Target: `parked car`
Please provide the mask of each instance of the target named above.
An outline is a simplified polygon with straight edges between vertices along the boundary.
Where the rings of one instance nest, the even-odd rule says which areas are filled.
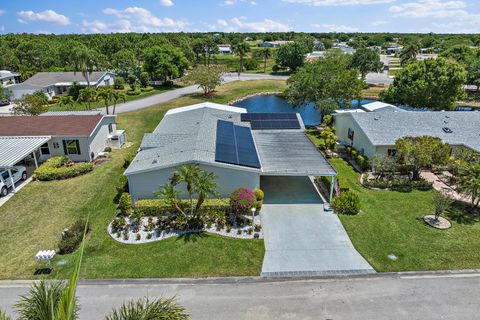
[[[0,100],[0,106],[6,106],[10,104],[10,102],[11,101],[7,100],[3,99],[5,100]]]
[[[12,187],[12,185],[10,177],[8,170],[5,170],[0,172],[0,195],[5,197],[8,193],[8,189]],[[27,175],[26,168],[23,166],[16,166],[12,167],[11,172],[14,183],[18,182],[20,180],[25,180],[27,179]]]

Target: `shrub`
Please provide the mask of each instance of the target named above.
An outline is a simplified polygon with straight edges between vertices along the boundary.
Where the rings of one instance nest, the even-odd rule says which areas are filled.
[[[150,233],[148,233],[146,237],[146,239],[151,239],[152,238],[152,234]]]
[[[357,164],[359,165],[362,170],[366,170],[368,166],[368,162],[367,157],[366,157],[362,155],[358,155],[356,159]]]
[[[111,226],[112,232],[116,233],[124,229],[125,227],[126,222],[125,218],[121,217],[120,217],[113,219]]]
[[[148,72],[141,72],[139,78],[139,79],[141,86],[146,87],[148,86],[148,83],[150,79]]]
[[[332,200],[332,205],[335,211],[340,214],[349,214],[353,215],[357,214],[360,210],[361,205],[360,203],[360,199],[358,195],[351,191],[345,191],[340,194],[340,196],[336,197]]]
[[[55,180],[66,179],[78,176],[84,174],[93,170],[93,164],[89,162],[84,162],[74,163],[70,161],[67,157],[63,156],[56,156],[58,157],[53,157],[44,162],[40,167],[36,169],[32,176],[34,180],[46,181]]]
[[[352,147],[350,154],[350,155],[352,159],[356,159],[358,155],[358,152],[353,148]]]
[[[127,91],[127,95],[134,96],[139,95],[141,94],[141,90],[139,89],[134,89],[136,90],[131,90]]]
[[[121,90],[123,90],[125,86],[125,79],[122,77],[115,77],[114,80],[114,89]]]
[[[254,229],[255,232],[260,232],[262,228],[260,224],[255,224]]]
[[[256,198],[256,209],[258,213],[261,209],[263,204],[264,195],[264,192],[260,189],[255,189],[253,190]]]
[[[245,70],[254,70],[258,68],[258,61],[254,59],[245,59],[243,67],[244,65]]]
[[[155,216],[159,217],[173,215],[177,212],[172,207],[169,202],[162,199],[153,199],[151,200],[140,200],[136,201],[134,211],[134,217],[151,216]],[[224,216],[228,212],[230,208],[229,199],[205,199],[201,209],[203,213],[204,211],[209,216]],[[183,208],[188,208],[189,204],[187,200],[180,200],[179,205]]]
[[[105,147],[104,150],[104,152],[111,152],[112,150],[112,148],[110,147]]]
[[[238,229],[237,232],[238,235],[241,235],[242,234],[242,230],[240,229]]]
[[[273,72],[277,72],[281,69],[280,68],[279,66],[275,64],[275,65],[272,66],[272,70]]]
[[[256,195],[251,189],[247,188],[240,188],[234,191],[233,191],[230,197],[230,205],[235,213],[243,214],[248,212],[251,208],[255,206],[256,202]]]
[[[123,215],[127,215],[131,212],[132,208],[131,198],[129,193],[125,192],[120,196],[118,207]]]
[[[333,123],[333,116],[331,115],[325,115],[323,118],[323,120],[321,124],[322,126],[327,127],[332,125]]]
[[[253,232],[253,229],[251,228],[250,227],[247,231],[247,232],[250,236]]]
[[[151,86],[146,86],[148,87],[144,87],[140,89],[142,93],[143,92],[150,92],[154,90],[155,89]]]
[[[89,231],[89,227],[85,220],[77,220],[72,226],[63,232],[60,240],[58,244],[59,252],[61,254],[68,254],[74,252],[78,247],[82,241],[85,228],[87,228],[87,234]]]
[[[141,236],[138,232],[136,235],[136,241],[137,241],[141,240]]]

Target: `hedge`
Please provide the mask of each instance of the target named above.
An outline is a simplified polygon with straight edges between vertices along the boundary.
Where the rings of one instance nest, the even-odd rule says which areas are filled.
[[[388,181],[378,180],[380,181],[374,180],[365,180],[363,184],[367,187],[382,189],[389,189],[393,191],[409,192],[413,189],[422,190],[429,190],[433,188],[433,184],[432,183],[422,179],[420,180],[411,180],[403,178],[398,178]]]
[[[136,201],[134,210],[134,214],[136,217],[151,216],[156,216],[158,217],[177,214],[170,204],[166,201],[161,199],[153,199],[151,200],[140,200]],[[202,212],[217,213],[219,212],[224,214],[228,212],[230,209],[229,199],[206,199],[202,205],[201,210]],[[180,202],[180,206],[183,210],[183,208],[188,209],[190,205],[189,200],[181,199]]]
[[[84,162],[74,163],[70,161],[68,157],[62,156],[57,156],[49,159],[43,163],[40,167],[36,169],[31,178],[35,180],[45,181],[66,179],[78,176],[89,172],[93,170],[93,164],[89,162]]]

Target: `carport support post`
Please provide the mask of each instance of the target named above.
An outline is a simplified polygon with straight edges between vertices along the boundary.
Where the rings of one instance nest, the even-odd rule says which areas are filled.
[[[8,170],[8,171],[12,186],[13,191],[15,194],[16,190],[15,185],[11,171],[10,167]]]
[[[33,152],[33,156],[36,168],[38,168],[38,163],[35,152],[36,150]]]
[[[329,202],[331,202],[333,197],[334,186],[335,180],[335,176],[331,176],[331,184],[330,189]]]

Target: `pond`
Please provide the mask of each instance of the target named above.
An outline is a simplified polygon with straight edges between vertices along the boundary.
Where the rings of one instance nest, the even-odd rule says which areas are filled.
[[[258,95],[235,103],[234,106],[245,108],[249,113],[270,112],[276,113],[279,112],[298,112],[301,116],[304,124],[308,126],[321,124],[321,113],[315,108],[313,104],[308,104],[307,106],[300,108],[296,108],[281,97],[276,95]],[[374,100],[354,100],[352,103],[352,108],[357,108],[361,105],[376,101]],[[457,107],[456,111],[472,111],[473,109],[469,107]],[[424,109],[413,109],[400,105],[399,107],[407,110],[418,111],[427,111]]]

